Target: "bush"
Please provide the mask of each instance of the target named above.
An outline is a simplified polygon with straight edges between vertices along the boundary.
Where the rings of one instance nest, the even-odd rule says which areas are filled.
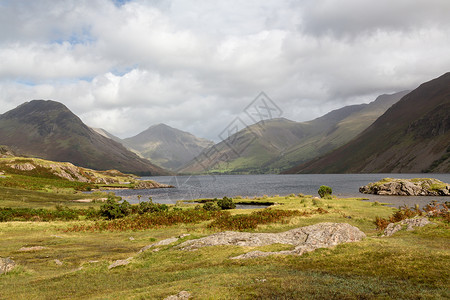
[[[413,209],[406,206],[407,205],[402,206],[387,219],[378,217],[377,216],[374,222],[377,227],[377,230],[384,230],[390,223],[394,223],[399,222],[405,219],[412,218],[416,216],[421,216],[425,214],[429,217],[434,218],[441,218],[445,221],[450,222],[450,213],[448,208],[447,203],[437,203],[436,201],[432,201],[423,208],[423,212],[417,204]]]
[[[327,198],[331,197],[332,191],[331,187],[330,187],[324,185],[320,186],[320,187],[318,191],[319,196],[322,198]]]
[[[76,232],[99,231],[117,231],[140,230],[144,230],[152,228],[159,228],[165,226],[172,226],[178,224],[188,224],[201,222],[217,218],[224,213],[220,211],[211,211],[188,209],[190,210],[173,210],[142,214],[143,215],[136,214],[123,218],[108,221],[104,220],[96,222],[93,224],[89,224],[75,225],[66,229],[65,232]]]
[[[208,202],[207,202],[203,205],[203,209],[207,211],[217,211],[222,209],[216,204],[218,203],[211,201],[210,201]]]
[[[233,202],[232,198],[223,197],[223,199],[217,201],[217,205],[223,210],[229,209],[233,209],[236,208],[236,204]]]
[[[168,210],[168,206],[164,204],[153,203],[152,198],[150,197],[148,202],[140,202],[138,206],[134,206],[132,209],[132,212],[135,213],[141,214],[155,212],[167,211]]]
[[[116,199],[113,198],[108,196],[108,198],[106,202],[100,207],[100,215],[110,220],[120,218],[122,218],[130,214],[132,211],[131,205],[126,201],[125,200],[121,203],[119,204]]]

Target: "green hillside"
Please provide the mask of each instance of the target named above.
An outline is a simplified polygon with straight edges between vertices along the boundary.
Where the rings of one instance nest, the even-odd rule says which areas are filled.
[[[347,144],[325,156],[294,168],[288,172],[297,173],[326,173],[389,172],[407,173],[424,172],[450,172],[450,73],[446,73],[440,77],[423,84],[403,98],[389,109],[368,128],[356,138]]]
[[[408,92],[403,92],[379,96],[376,100],[368,104],[354,105],[335,110],[317,119],[307,122],[296,122],[281,118],[264,121],[250,126],[205,151],[182,168],[179,172],[186,173],[203,173],[207,172],[228,173],[278,173],[306,161],[335,149],[349,141],[371,124],[393,104]]]

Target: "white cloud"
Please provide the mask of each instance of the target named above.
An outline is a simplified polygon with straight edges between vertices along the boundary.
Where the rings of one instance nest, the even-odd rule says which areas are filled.
[[[343,105],[372,101],[377,94],[392,92],[413,88],[421,83],[450,70],[450,21],[447,16],[450,4],[445,0],[390,1],[348,0],[338,1],[213,1],[209,0],[127,1],[119,5],[117,1],[101,0],[80,1],[70,0],[0,1],[0,114],[30,99],[53,99],[64,103],[90,125],[104,128],[122,137],[134,135],[153,124],[164,123],[213,139],[263,90],[285,111],[284,116],[296,120],[307,120]]]

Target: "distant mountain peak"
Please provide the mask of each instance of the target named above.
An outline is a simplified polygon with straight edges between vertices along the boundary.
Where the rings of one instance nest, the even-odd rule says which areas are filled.
[[[2,144],[10,146],[16,153],[58,161],[68,161],[80,166],[99,170],[114,169],[124,172],[149,175],[168,174],[165,170],[153,165],[147,160],[140,158],[120,144],[97,133],[86,125],[62,103],[51,100],[33,100],[22,104],[0,116],[0,140]]]
[[[213,141],[197,137],[188,132],[177,129],[163,123],[159,123],[151,126],[144,131],[132,137],[124,139],[123,143],[133,151],[138,153],[142,156],[151,160],[163,167],[173,170],[177,169],[200,153],[206,148],[213,145]]]

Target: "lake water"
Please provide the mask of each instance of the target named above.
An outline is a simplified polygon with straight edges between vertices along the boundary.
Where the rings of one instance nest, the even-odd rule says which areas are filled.
[[[359,193],[359,187],[387,177],[394,178],[408,178],[431,177],[450,184],[450,174],[296,174],[294,175],[214,175],[192,176],[173,176],[143,177],[144,180],[154,180],[158,182],[172,185],[177,188],[161,189],[131,190],[118,190],[114,192],[119,196],[131,203],[138,203],[138,195],[142,195],[141,201],[146,201],[150,196],[156,203],[174,204],[179,200],[190,200],[204,198],[217,198],[241,196],[245,197],[283,195],[296,194],[300,193],[317,196],[317,191],[321,184],[332,187],[334,195],[341,197],[356,197],[367,198],[371,201],[388,203],[392,206],[397,207],[405,204],[409,206],[416,204],[423,206],[434,200],[441,202],[450,201],[450,197],[401,196],[384,196],[363,194]]]

